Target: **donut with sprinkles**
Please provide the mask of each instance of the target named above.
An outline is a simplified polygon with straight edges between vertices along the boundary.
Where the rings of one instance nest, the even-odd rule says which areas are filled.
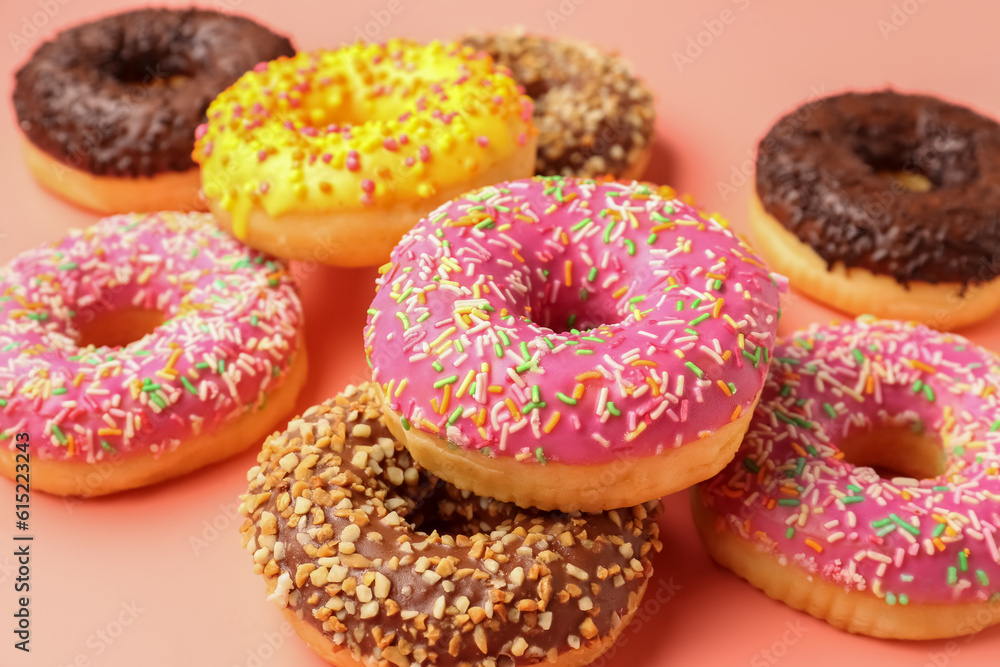
[[[942,334],[918,324],[863,318],[846,324],[812,327],[777,343],[772,370],[745,439],[734,460],[722,472],[693,491],[692,503],[701,539],[714,559],[773,597],[851,632],[901,639],[934,639],[973,633],[1000,621],[994,610],[1000,602],[1000,551],[996,534],[1000,524],[1000,358],[955,334]]]
[[[496,66],[489,57],[457,43],[424,45],[394,38],[383,44],[360,43],[333,51],[313,51],[259,65],[218,96],[208,109],[208,123],[198,129],[193,159],[201,165],[203,191],[219,223],[249,245],[281,257],[344,266],[377,265],[385,261],[394,245],[420,218],[444,202],[473,188],[533,174],[537,131],[532,124],[533,104],[504,69]]]
[[[51,244],[21,254],[0,270],[0,472],[14,479],[22,433],[30,434],[31,486],[55,494],[93,496],[154,483],[217,461],[260,441],[280,419],[286,418],[306,378],[306,359],[302,336],[303,312],[292,280],[281,263],[242,245],[217,228],[207,214],[156,213],[113,216]]]
[[[387,422],[420,464],[457,486],[506,501],[548,509],[593,511],[637,504],[686,487],[713,475],[731,459],[747,426],[767,373],[779,315],[780,284],[720,217],[704,215],[666,188],[561,177],[537,177],[483,188],[439,208],[404,237],[381,272],[364,339],[375,379],[383,388]]]

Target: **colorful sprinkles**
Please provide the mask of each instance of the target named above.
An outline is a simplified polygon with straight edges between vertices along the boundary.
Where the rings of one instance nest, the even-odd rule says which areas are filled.
[[[407,40],[390,39],[387,43],[359,43],[334,51],[305,52],[259,65],[212,101],[207,113],[208,123],[199,128],[193,158],[200,164],[205,195],[231,213],[235,236],[246,239],[249,211],[262,208],[273,219],[291,211],[330,211],[427,199],[467,182],[471,175],[491,168],[533,139],[532,100],[520,93],[514,81],[489,58],[457,43],[421,45]],[[491,222],[485,215],[476,223],[487,229]]]
[[[851,590],[868,591],[890,605],[993,602],[1000,592],[990,581],[1000,581],[1000,556],[996,535],[1000,522],[1000,436],[993,426],[997,420],[1000,358],[956,335],[936,332],[920,325],[862,318],[853,323],[825,327],[813,326],[795,338],[777,343],[776,361],[736,461],[700,487],[700,496],[733,532],[800,567]],[[941,441],[943,469],[923,480],[898,473],[882,476],[871,467],[852,465],[838,445],[849,437],[889,427]]]
[[[764,382],[777,325],[779,288],[755,255],[718,217],[703,215],[667,188],[558,177],[539,177],[487,187],[443,206],[407,234],[381,271],[366,330],[366,350],[391,408],[416,428],[445,436],[456,446],[539,462],[537,447],[544,445],[544,460],[587,464],[624,453],[640,457],[684,445],[720,428],[752,405]],[[647,244],[652,229],[658,238]]]
[[[169,451],[185,440],[232,420],[262,404],[271,389],[280,385],[300,344],[302,309],[291,279],[282,264],[246,248],[217,229],[206,214],[115,215],[57,242],[22,254],[0,270],[0,440],[24,429],[33,434],[33,457],[94,463],[110,456]],[[165,321],[151,333],[122,347],[80,346],[81,329],[90,322],[122,309],[159,311]]]

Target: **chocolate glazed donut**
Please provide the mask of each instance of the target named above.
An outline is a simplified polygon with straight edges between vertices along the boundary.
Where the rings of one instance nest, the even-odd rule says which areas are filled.
[[[905,285],[914,282],[978,285],[995,277],[995,262],[1000,250],[1000,125],[970,110],[928,96],[899,94],[889,90],[870,93],[847,93],[812,102],[781,119],[759,144],[756,178],[757,194],[765,212],[815,251],[830,267],[839,263],[846,267],[860,267]],[[910,190],[892,173],[906,172],[923,176],[923,191]]]
[[[196,126],[204,121],[205,111],[214,97],[257,63],[294,54],[291,42],[248,19],[205,10],[144,9],[115,15],[65,30],[39,47],[30,60],[17,72],[13,100],[20,128],[33,145],[67,165],[96,175],[129,177],[150,176],[169,171],[185,171],[195,167],[191,157]]]
[[[376,386],[366,383],[311,409],[290,423],[287,432],[270,437],[248,475],[249,485],[241,510],[248,518],[242,528],[244,546],[252,553],[256,572],[265,576],[271,599],[283,607],[290,623],[315,651],[338,667],[389,665],[513,666],[543,662],[569,666],[587,664],[608,648],[634,614],[652,573],[651,553],[660,549],[656,519],[659,502],[598,514],[566,514],[525,509],[461,491],[421,470],[381,420]]]

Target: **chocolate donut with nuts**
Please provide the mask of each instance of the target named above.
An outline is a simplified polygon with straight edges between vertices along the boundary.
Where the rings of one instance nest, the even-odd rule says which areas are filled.
[[[548,661],[558,665],[585,665],[609,647],[634,614],[652,573],[651,554],[661,548],[656,520],[660,502],[598,514],[566,514],[523,509],[456,489],[419,468],[383,423],[375,385],[366,383],[310,409],[265,443],[256,466],[249,471],[249,492],[243,496],[243,543],[253,557],[255,571],[265,577],[270,599],[281,605],[294,628],[316,652],[334,665],[520,665]]]

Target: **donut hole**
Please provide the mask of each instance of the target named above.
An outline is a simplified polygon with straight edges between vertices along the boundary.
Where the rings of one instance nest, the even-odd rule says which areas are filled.
[[[79,325],[77,342],[80,347],[90,346],[116,348],[123,347],[141,339],[163,324],[166,318],[161,311],[148,309],[123,309],[98,313],[86,322]]]
[[[978,177],[974,146],[968,138],[949,129],[927,128],[908,138],[901,136],[899,130],[892,128],[868,128],[857,137],[862,140],[853,144],[853,152],[877,176],[890,179],[892,190],[898,193],[911,192],[921,193],[934,191],[940,188],[970,183]]]
[[[618,323],[622,318],[613,307],[607,307],[614,304],[603,304],[596,298],[592,304],[578,298],[561,298],[557,301],[549,303],[542,302],[528,308],[527,316],[535,323],[557,333],[583,332],[604,325]]]
[[[945,449],[940,435],[922,428],[918,422],[910,424],[884,423],[864,428],[854,427],[837,446],[843,454],[845,461],[857,467],[870,467],[883,479],[905,478],[918,480],[935,478],[944,474],[946,467]]]

